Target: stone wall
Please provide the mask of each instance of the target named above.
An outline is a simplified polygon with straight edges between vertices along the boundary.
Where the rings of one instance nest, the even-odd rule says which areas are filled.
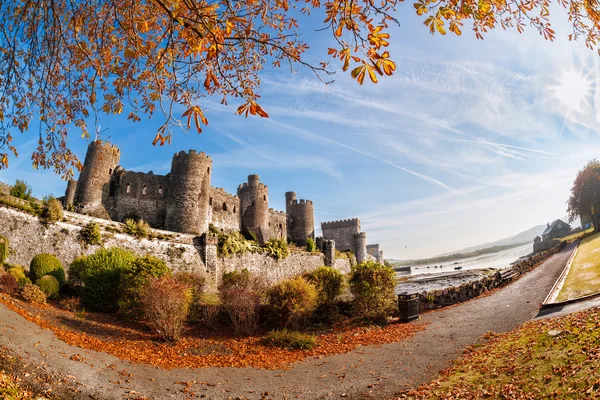
[[[239,231],[240,227],[240,202],[239,198],[224,191],[224,189],[211,187],[210,189],[209,206],[209,219],[214,226],[225,231]]]
[[[561,246],[555,246],[554,248],[534,255],[514,264],[511,269],[500,271],[490,276],[484,277],[478,281],[466,283],[462,285],[428,292],[426,291],[418,294],[421,312],[440,308],[459,303],[464,302],[479,296],[490,290],[506,285],[516,279],[521,275],[533,269],[561,250]]]
[[[322,235],[325,239],[335,240],[336,249],[343,251],[351,250],[351,251],[356,252],[356,246],[355,235],[360,232],[360,222],[357,218],[345,220],[326,222],[321,223]]]
[[[271,207],[269,210],[269,220],[268,225],[270,233],[269,232],[270,238],[282,239],[287,240],[287,218],[285,213],[280,211],[275,210]]]
[[[201,273],[208,277],[213,286],[224,271],[239,270],[246,268],[265,277],[270,282],[292,277],[321,266],[325,264],[324,255],[305,252],[293,252],[285,259],[280,261],[262,254],[252,254],[238,255],[228,258],[216,257],[216,241],[209,246],[198,242],[197,238],[193,235],[156,230],[151,231],[156,234],[169,235],[169,240],[159,240],[137,239],[127,234],[110,233],[123,224],[65,211],[66,222],[60,222],[46,226],[35,216],[3,206],[0,209],[0,234],[9,239],[11,249],[7,262],[28,266],[34,256],[41,253],[52,253],[63,263],[68,274],[68,265],[77,257],[94,253],[101,247],[84,245],[79,239],[79,233],[84,225],[92,221],[100,223],[104,242],[103,247],[119,247],[128,249],[139,255],[151,254],[165,261],[168,267],[175,271],[187,271]],[[350,271],[350,263],[346,260],[335,260],[335,267],[345,273]],[[217,261],[208,268],[204,262],[209,259]]]

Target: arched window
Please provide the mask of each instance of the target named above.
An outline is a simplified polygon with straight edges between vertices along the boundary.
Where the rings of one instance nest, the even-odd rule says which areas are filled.
[[[159,195],[162,195],[163,194],[163,190],[162,187],[159,187],[158,192]]]
[[[222,207],[223,211],[227,211],[228,207],[227,209],[227,204],[224,202]]]
[[[109,175],[112,175],[113,169],[111,168],[109,168]]]
[[[267,198],[266,195],[263,195],[263,200],[265,200],[266,202]]]
[[[213,206],[211,205],[213,205],[213,200],[211,196],[209,199],[209,205]]]
[[[131,187],[132,186],[128,183],[127,182],[126,189],[126,193],[130,193]]]
[[[142,194],[145,195],[147,194],[147,185],[144,185],[142,189]]]
[[[210,167],[207,168],[207,173],[210,174]]]
[[[236,208],[234,205],[233,212],[234,213],[236,213]]]

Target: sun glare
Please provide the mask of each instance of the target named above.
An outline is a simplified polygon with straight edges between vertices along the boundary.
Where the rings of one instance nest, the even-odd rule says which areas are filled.
[[[554,96],[562,103],[571,110],[582,112],[582,106],[588,104],[587,99],[591,93],[592,89],[591,81],[587,77],[580,73],[575,71],[566,71],[563,75],[557,85],[553,87]]]

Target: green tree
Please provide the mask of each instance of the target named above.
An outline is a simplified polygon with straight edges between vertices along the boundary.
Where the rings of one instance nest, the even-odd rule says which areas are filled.
[[[567,202],[568,206],[567,210],[569,219],[571,221],[578,217],[591,221],[595,231],[598,231],[600,222],[600,163],[595,159],[588,162],[584,168],[578,172],[572,187],[570,197]]]
[[[15,183],[11,188],[9,194],[15,197],[27,200],[31,199],[32,188],[28,185],[26,181],[17,179]]]

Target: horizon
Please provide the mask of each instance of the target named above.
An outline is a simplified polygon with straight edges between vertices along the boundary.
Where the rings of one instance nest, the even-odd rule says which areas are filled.
[[[166,174],[174,152],[192,149],[205,152],[213,158],[212,186],[222,187],[232,195],[249,174],[258,174],[269,187],[270,207],[285,211],[284,192],[294,190],[299,198],[315,202],[315,229],[318,236],[321,222],[358,217],[370,243],[380,243],[387,259],[425,258],[508,237],[566,213],[566,202],[576,172],[599,153],[600,89],[597,78],[598,56],[585,48],[585,43],[567,42],[567,24],[556,24],[557,40],[551,44],[530,28],[522,35],[509,31],[490,32],[482,42],[466,32],[460,37],[429,35],[419,19],[407,13],[401,15],[401,26],[390,29],[397,41],[388,48],[398,67],[394,76],[380,80],[380,84],[360,86],[346,74],[335,74],[336,82],[327,86],[303,69],[292,75],[276,70],[264,71],[261,104],[271,117],[267,119],[235,116],[236,105],[223,106],[210,97],[203,105],[210,122],[202,134],[174,132],[172,145],[155,147],[150,143],[163,120],[158,115],[135,124],[126,120],[127,111],[120,115],[99,115],[104,138],[121,148],[121,165],[128,170]],[[18,178],[28,181],[38,198],[50,193],[60,198],[67,184],[51,170],[33,170],[29,156],[37,144],[37,126],[32,126],[27,133],[14,136],[20,157],[10,157],[9,169],[0,171],[0,180],[12,184]],[[89,141],[81,138],[78,131],[73,128],[68,143],[83,163]],[[324,55],[328,43],[321,43],[306,54],[308,59]],[[308,32],[309,43],[318,43],[319,33]]]

